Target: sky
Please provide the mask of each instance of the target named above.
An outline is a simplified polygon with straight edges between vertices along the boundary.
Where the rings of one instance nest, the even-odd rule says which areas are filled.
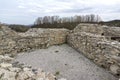
[[[112,20],[116,19],[120,19],[120,0],[0,0],[0,22],[4,23],[15,24],[25,24],[30,25],[28,24],[33,24],[36,18],[39,17],[48,16],[59,15],[61,17],[67,16],[82,15],[92,14],[99,15],[102,19],[104,21]]]

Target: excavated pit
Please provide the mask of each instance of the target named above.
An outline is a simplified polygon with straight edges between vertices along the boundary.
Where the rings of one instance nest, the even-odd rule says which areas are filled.
[[[50,72],[56,75],[58,79],[62,77],[67,79],[68,80],[119,80],[116,78],[111,74],[107,71],[102,68],[99,67],[92,62],[81,54],[66,44],[62,44],[64,45],[60,45],[52,46],[46,49],[42,49],[36,50],[32,52],[30,52],[20,53],[20,54],[16,56],[15,60],[13,60],[13,62],[20,61],[18,62],[23,63],[27,65],[31,65],[34,68],[41,68],[45,71]]]
[[[120,42],[119,44],[120,36],[120,28],[114,27],[102,26],[95,24],[79,24],[75,29],[71,31],[66,29],[36,29],[38,28],[31,29],[24,33],[19,33],[15,32],[6,26],[2,26],[0,29],[0,41],[1,39],[0,48],[0,69],[1,74],[0,75],[0,79],[8,78],[7,79],[11,78],[11,73],[14,73],[15,75],[12,74],[12,75],[14,79],[10,79],[12,80],[16,80],[16,75],[21,74],[22,73],[17,72],[13,72],[7,69],[10,66],[14,69],[15,69],[16,64],[14,65],[17,61],[26,65],[30,65],[34,68],[38,68],[42,69],[47,72],[53,73],[58,78],[66,78],[64,79],[57,79],[60,80],[111,80],[119,80],[114,76],[116,76],[120,77]],[[8,63],[10,62],[5,63],[4,58],[6,61],[6,56],[7,54],[7,58],[16,56],[17,55],[13,61],[11,62],[14,64]],[[43,72],[39,73],[42,74],[42,79],[47,79],[49,75],[47,73],[47,77]],[[23,70],[22,74],[24,74],[24,65],[18,65],[19,69]],[[26,77],[25,79],[18,78],[22,75],[19,75],[17,80],[26,80]],[[36,72],[33,77],[29,76],[29,79],[34,78],[35,75],[36,77]],[[55,80],[55,79],[54,75],[53,78],[48,80]],[[26,73],[27,76],[30,73]],[[40,74],[38,77],[41,78]],[[34,71],[35,70],[31,71],[33,73]],[[69,44],[70,46],[66,45]],[[4,74],[6,75],[1,75]]]

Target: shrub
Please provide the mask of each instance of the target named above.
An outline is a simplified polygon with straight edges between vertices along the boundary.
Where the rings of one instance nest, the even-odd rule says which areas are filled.
[[[25,32],[30,28],[28,26],[22,25],[9,25],[9,27],[13,30],[17,32]]]

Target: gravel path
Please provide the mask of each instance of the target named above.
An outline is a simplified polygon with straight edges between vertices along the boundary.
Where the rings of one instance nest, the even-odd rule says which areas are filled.
[[[58,78],[62,77],[67,79],[68,80],[118,80],[115,77],[103,69],[97,66],[81,54],[76,51],[70,47],[66,44],[64,44],[62,45],[49,47],[48,49],[42,49],[34,51],[29,53],[25,53],[25,54],[23,53],[19,54],[14,61],[20,61],[22,63],[26,63],[24,64],[30,65],[34,68],[39,68],[39,67],[43,69],[44,71],[51,72],[57,76]]]

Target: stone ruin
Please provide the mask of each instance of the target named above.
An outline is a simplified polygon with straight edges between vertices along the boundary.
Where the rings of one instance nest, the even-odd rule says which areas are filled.
[[[38,49],[47,48],[50,46],[60,44],[62,44],[66,42],[66,37],[69,31],[66,29],[31,29],[28,31],[24,33],[19,33],[15,32],[6,26],[2,26],[1,28],[0,35],[0,42],[1,40],[0,49],[0,54],[10,53],[14,55],[15,54],[20,52],[27,51],[34,49]]]
[[[81,52],[88,58],[98,65],[108,70],[113,74],[119,76],[120,76],[120,41],[119,43],[120,39],[120,28],[118,27],[113,27],[103,26],[95,24],[80,24],[68,35],[67,39],[67,43],[75,49],[80,52]],[[114,37],[115,39],[112,38]]]
[[[18,33],[12,30],[6,26],[1,26],[0,29],[0,42],[1,40],[0,47],[0,79],[3,80],[56,80],[56,78],[53,74],[49,73],[46,73],[40,69],[32,69],[30,66],[26,66],[18,62],[14,63],[10,63],[11,59],[12,61],[14,57],[17,53],[28,51],[31,51],[37,49],[48,48],[49,46],[62,44],[66,43],[68,44],[76,50],[84,55],[96,64],[102,67],[107,70],[114,75],[120,77],[120,28],[118,27],[113,27],[103,26],[96,24],[80,24],[73,30],[61,29],[50,29],[32,28],[27,31],[28,32],[22,33]],[[67,80],[65,79],[57,79],[60,80]]]
[[[48,48],[48,47],[53,45],[62,44],[66,42],[66,37],[69,31],[66,29],[30,29],[28,32],[24,33],[18,33],[12,30],[6,26],[1,26],[0,29],[0,42],[1,40],[0,47],[0,80],[55,80],[57,79],[53,74],[44,72],[43,70],[39,69],[32,69],[31,66],[26,66],[18,62],[14,63],[10,63],[13,59],[16,54],[22,52],[29,51],[37,49]],[[58,79],[56,80],[65,80],[67,79]]]

